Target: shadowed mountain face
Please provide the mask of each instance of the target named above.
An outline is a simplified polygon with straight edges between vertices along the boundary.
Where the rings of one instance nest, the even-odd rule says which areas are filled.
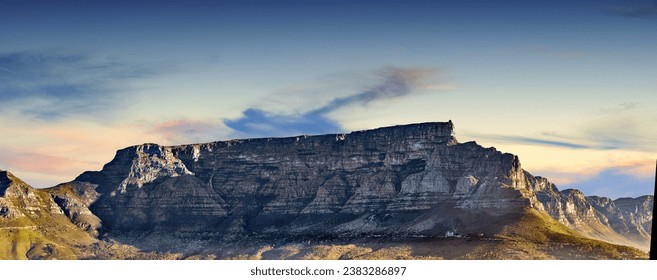
[[[650,236],[652,196],[614,201],[597,197],[585,197],[576,191],[559,192],[547,179],[533,176],[522,169],[516,156],[480,146],[473,142],[458,143],[453,134],[453,123],[427,123],[390,127],[344,134],[237,140],[180,146],[138,145],[118,151],[114,159],[97,172],[85,172],[73,182],[46,190],[63,214],[87,234],[136,246],[143,250],[180,252],[185,256],[196,254],[227,258],[237,257],[274,258],[330,258],[336,249],[340,258],[396,258],[401,251],[406,257],[449,258],[630,258],[643,256],[637,251],[588,239],[592,238],[643,248]],[[428,246],[448,248],[458,241],[452,238],[477,239],[471,250],[439,256],[419,249]],[[560,242],[575,247],[557,252],[551,244]],[[262,254],[266,246],[280,246],[286,250]],[[329,249],[312,247],[319,243],[335,245]],[[585,254],[577,250],[577,243],[588,248]],[[513,253],[499,255],[500,248]],[[384,248],[388,253],[375,254]]]
[[[579,190],[569,189],[559,192],[555,187],[536,194],[548,213],[563,224],[589,237],[608,241],[614,243],[629,245],[648,251],[650,246],[653,202],[653,196],[644,196],[636,198],[622,198],[615,200],[603,197],[593,196],[586,197]]]

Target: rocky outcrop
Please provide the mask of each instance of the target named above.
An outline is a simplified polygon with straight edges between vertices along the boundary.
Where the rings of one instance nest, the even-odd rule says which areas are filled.
[[[653,196],[644,196],[637,198],[622,198],[614,200],[605,197],[591,196],[585,196],[581,191],[574,189],[567,189],[559,192],[555,186],[551,186],[537,193],[537,198],[543,205],[548,214],[563,224],[589,237],[607,241],[612,243],[623,244],[639,248],[645,251],[649,250],[651,234],[650,230],[652,222]]]

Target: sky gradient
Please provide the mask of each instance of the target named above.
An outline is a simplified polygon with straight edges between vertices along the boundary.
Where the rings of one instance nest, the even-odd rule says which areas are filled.
[[[149,142],[169,145],[240,138],[332,133],[427,121],[454,121],[458,141],[473,141],[518,155],[525,169],[554,181],[560,189],[578,188],[588,195],[635,196],[652,193],[657,145],[657,1],[633,0],[569,1],[349,1],[343,0],[299,1],[17,1],[0,0],[0,165],[38,188],[71,180],[85,170],[98,170],[122,147]]]

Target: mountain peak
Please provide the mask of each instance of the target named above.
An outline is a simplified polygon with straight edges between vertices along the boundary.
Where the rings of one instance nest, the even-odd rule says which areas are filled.
[[[22,182],[21,180],[14,176],[11,172],[4,170],[0,170],[0,197],[4,196],[6,191],[12,183],[17,182],[15,181]]]

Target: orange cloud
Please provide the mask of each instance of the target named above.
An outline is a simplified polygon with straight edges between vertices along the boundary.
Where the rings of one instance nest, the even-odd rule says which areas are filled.
[[[1,151],[3,155],[0,159],[0,163],[4,166],[11,166],[11,169],[25,171],[33,173],[66,174],[89,168],[90,168],[96,164],[89,162],[79,161],[61,157],[44,154],[24,152],[15,152],[2,149]]]
[[[24,180],[36,187],[46,187],[71,180],[84,171],[101,169],[103,164],[111,160],[118,149],[128,146],[142,143],[164,141],[161,136],[147,133],[142,124],[128,124],[102,125],[95,123],[80,121],[73,121],[50,123],[24,121],[20,124],[12,123],[11,133],[3,139],[3,145],[0,149],[0,168],[10,170],[18,176],[25,175]]]

